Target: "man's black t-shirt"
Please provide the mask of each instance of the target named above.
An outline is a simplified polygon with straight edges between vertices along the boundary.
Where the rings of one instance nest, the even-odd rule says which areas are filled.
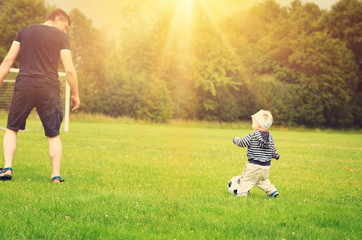
[[[19,56],[20,64],[20,70],[16,80],[15,88],[26,87],[57,87],[61,84],[58,78],[58,64],[61,50],[70,50],[70,42],[68,37],[66,34],[55,27],[42,24],[32,24],[23,28],[17,35],[15,39],[16,42],[20,43],[20,52]]]

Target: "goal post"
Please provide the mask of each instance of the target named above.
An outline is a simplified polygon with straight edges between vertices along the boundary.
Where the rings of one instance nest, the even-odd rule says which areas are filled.
[[[0,89],[0,110],[3,111],[7,111],[10,109],[10,105],[14,89],[15,81],[15,75],[13,75],[19,73],[19,69],[15,68],[11,68],[8,77],[10,74],[10,79],[7,79],[3,80],[3,83]],[[64,115],[64,122],[63,120],[64,127],[64,131],[67,132],[69,131],[69,124],[70,102],[70,87],[67,81],[66,80],[66,74],[63,72],[58,72],[59,78],[61,82],[61,93],[62,91],[61,97],[61,101],[64,101],[63,111]]]
[[[64,80],[65,78],[65,92],[64,109],[64,131],[67,132],[69,131],[69,123],[70,105],[70,86],[66,80],[66,73],[62,72],[58,72],[59,77],[63,77]]]

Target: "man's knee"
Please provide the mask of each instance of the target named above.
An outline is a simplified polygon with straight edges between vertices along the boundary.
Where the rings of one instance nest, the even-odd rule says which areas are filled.
[[[10,141],[12,139],[16,140],[17,139],[17,135],[19,130],[15,130],[7,128],[4,135],[4,139],[8,139],[5,141]]]

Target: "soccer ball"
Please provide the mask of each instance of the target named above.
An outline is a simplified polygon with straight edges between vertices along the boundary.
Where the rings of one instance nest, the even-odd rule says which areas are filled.
[[[235,194],[236,196],[237,192],[237,191],[239,187],[241,178],[241,174],[240,176],[236,176],[232,178],[231,179],[228,184],[228,189],[231,194]]]

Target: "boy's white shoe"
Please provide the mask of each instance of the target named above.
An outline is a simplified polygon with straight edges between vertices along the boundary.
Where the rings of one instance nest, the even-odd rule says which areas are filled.
[[[236,196],[241,197],[247,197],[249,195],[250,191],[250,190],[246,193],[237,193]]]

